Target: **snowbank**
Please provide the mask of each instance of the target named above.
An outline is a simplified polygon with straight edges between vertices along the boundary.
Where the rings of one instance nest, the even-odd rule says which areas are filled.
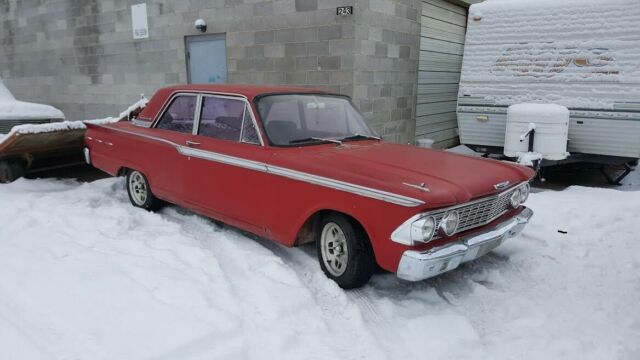
[[[172,206],[155,215],[130,206],[122,179],[106,179],[84,185],[70,180],[19,180],[0,188],[0,244],[0,357],[10,359],[90,358],[95,359],[393,359],[636,359],[640,357],[640,314],[636,309],[640,294],[640,244],[639,240],[640,193],[575,187],[559,192],[532,193],[528,204],[537,212],[521,236],[481,259],[430,281],[405,284],[390,274],[375,274],[370,285],[360,290],[344,292],[323,275],[311,246],[290,250],[263,240],[255,240]]]
[[[489,0],[470,7],[461,79],[460,96],[484,97],[498,105],[508,105],[525,102],[538,102],[555,103],[571,108],[612,109],[615,103],[638,102],[640,96],[640,3],[636,0],[572,0],[566,1],[544,0]]]

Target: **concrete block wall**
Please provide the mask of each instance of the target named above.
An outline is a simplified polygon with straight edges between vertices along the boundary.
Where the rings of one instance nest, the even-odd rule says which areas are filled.
[[[233,83],[282,84],[319,87],[352,96],[374,128],[389,141],[408,142],[412,139],[418,45],[420,2],[416,0],[180,0],[147,0],[149,39],[133,40],[131,26],[131,6],[143,0],[0,0],[0,76],[18,98],[51,104],[62,109],[69,119],[99,118],[116,114],[144,94],[149,98],[158,87],[187,81],[184,36],[200,34],[193,25],[196,19],[203,18],[208,24],[207,34],[226,33],[228,80]],[[336,6],[355,6],[355,16],[336,16]]]
[[[354,100],[374,128],[387,140],[400,143],[413,143],[415,128],[415,105],[419,49],[421,0],[363,0],[358,2],[356,13],[356,40],[357,44],[354,71]]]

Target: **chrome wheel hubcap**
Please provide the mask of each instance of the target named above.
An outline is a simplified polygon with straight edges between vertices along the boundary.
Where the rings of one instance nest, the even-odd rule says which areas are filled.
[[[331,275],[336,276],[341,276],[346,270],[348,259],[348,249],[345,235],[341,228],[336,223],[327,223],[324,227],[321,234],[321,254],[324,265]]]
[[[142,174],[136,171],[134,171],[129,178],[129,188],[132,198],[136,204],[140,206],[144,204],[147,198],[147,187],[146,182]]]

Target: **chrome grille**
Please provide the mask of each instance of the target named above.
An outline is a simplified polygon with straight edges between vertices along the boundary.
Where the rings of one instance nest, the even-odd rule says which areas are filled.
[[[434,214],[438,228],[441,220],[447,211],[455,209],[459,214],[460,222],[456,233],[458,233],[488,224],[506,212],[510,207],[510,196],[517,187],[511,189],[497,195],[473,201],[469,204],[464,204],[445,209]]]
[[[37,124],[50,123],[51,119],[27,119],[23,120],[0,120],[0,134],[4,134],[9,133],[14,126],[26,124]]]

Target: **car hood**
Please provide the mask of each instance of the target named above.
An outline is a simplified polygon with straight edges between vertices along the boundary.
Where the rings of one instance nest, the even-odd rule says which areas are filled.
[[[349,142],[340,146],[332,145],[320,145],[295,148],[282,148],[275,151],[272,158],[272,164],[278,166],[397,194],[425,201],[428,207],[437,207],[457,204],[504,191],[493,186],[508,181],[510,186],[530,179],[534,173],[531,169],[516,164],[412,146],[370,141]],[[423,184],[428,191],[422,191],[414,186]]]

